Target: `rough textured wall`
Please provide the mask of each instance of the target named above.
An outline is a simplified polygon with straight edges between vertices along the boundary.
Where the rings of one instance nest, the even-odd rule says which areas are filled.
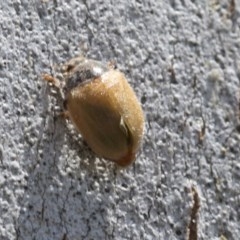
[[[190,240],[205,239],[239,239],[240,233],[240,99],[240,4],[238,0],[211,0],[129,1],[41,0],[30,0],[13,1],[0,1],[0,220],[0,239],[36,240],[123,239],[186,239]],[[56,74],[56,66],[80,53],[102,61],[115,60],[135,90],[144,108],[146,119],[146,128],[144,140],[136,162],[125,170],[120,170],[113,164],[98,158],[89,149],[68,123],[58,116],[57,106],[61,106],[61,99],[41,78],[42,73]]]

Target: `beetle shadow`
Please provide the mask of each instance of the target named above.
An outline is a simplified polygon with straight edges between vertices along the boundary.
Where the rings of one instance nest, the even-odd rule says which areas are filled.
[[[38,127],[41,133],[37,143],[25,150],[23,157],[27,163],[24,167],[27,174],[25,187],[23,197],[20,202],[21,207],[19,216],[16,222],[16,227],[17,239],[82,239],[90,237],[95,239],[99,236],[105,236],[112,228],[108,214],[108,208],[113,204],[111,201],[114,191],[116,176],[116,167],[112,164],[96,158],[93,152],[91,152],[82,139],[74,131],[69,133],[64,119],[50,116],[45,118]],[[95,228],[96,224],[99,228],[97,234]]]

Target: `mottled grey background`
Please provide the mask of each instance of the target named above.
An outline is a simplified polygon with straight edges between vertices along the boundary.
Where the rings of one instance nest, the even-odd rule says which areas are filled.
[[[9,1],[0,2],[0,220],[0,239],[36,240],[125,239],[195,240],[200,239],[239,239],[240,230],[240,75],[240,4],[238,0],[219,0],[121,1],[33,0]],[[57,93],[41,80],[41,73],[56,74],[56,66],[80,53],[102,61],[115,60],[129,80],[142,104],[146,118],[146,132],[139,156],[134,164],[121,172],[113,164],[98,158],[88,148],[74,130],[57,115],[62,103]],[[198,234],[194,235],[196,228],[191,222],[196,220]]]

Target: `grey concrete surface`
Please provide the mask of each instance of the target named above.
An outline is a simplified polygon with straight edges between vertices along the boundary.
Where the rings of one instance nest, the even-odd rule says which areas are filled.
[[[186,239],[190,240],[205,239],[240,239],[240,53],[240,4],[238,0],[219,0],[121,1],[33,0],[8,0],[0,2],[0,216],[0,239],[37,240],[124,239],[168,239],[172,240]],[[106,61],[114,60],[126,75],[141,101],[146,117],[145,136],[136,163],[124,170],[120,170],[113,164],[97,157],[88,148],[69,123],[57,116],[62,103],[56,91],[50,88],[41,78],[42,73],[56,74],[56,66],[81,53],[91,58]]]

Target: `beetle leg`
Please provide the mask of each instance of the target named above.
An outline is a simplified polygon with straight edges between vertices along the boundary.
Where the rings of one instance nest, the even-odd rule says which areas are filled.
[[[49,83],[54,84],[52,85],[58,88],[61,88],[61,82],[59,81],[60,80],[48,74],[44,74],[43,73],[42,78]]]
[[[110,60],[112,61],[108,62],[108,67],[111,69],[117,69],[117,64],[115,60]]]
[[[63,111],[59,113],[59,116],[65,119],[69,119],[69,112],[67,111]]]
[[[63,102],[63,108],[65,112],[67,109],[67,104],[68,104],[66,99],[64,99]]]

